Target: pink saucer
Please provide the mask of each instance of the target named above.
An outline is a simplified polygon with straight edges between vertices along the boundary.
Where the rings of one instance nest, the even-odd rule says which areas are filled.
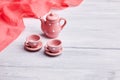
[[[24,44],[24,48],[29,51],[34,52],[40,50],[42,47],[42,42],[40,42],[38,46],[36,48],[32,48],[28,46],[26,46],[26,41]]]
[[[44,53],[47,55],[52,56],[57,56],[61,54],[63,49],[62,49],[58,52],[54,53],[50,52],[47,48],[47,51],[46,49]]]

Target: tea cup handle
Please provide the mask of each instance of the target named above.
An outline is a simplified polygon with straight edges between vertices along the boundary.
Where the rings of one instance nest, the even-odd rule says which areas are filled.
[[[61,31],[63,29],[67,22],[66,19],[62,18],[60,18],[60,22],[61,21],[63,20],[64,22],[61,26]]]
[[[29,46],[29,42],[27,41],[25,41],[25,46]]]
[[[47,47],[47,45],[44,46],[45,51],[49,51]]]

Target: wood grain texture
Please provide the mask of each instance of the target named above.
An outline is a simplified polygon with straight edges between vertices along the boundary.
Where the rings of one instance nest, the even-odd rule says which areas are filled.
[[[119,38],[120,32],[120,0],[84,0],[84,1],[80,6],[72,8],[70,8],[58,11],[54,11],[57,13],[62,17],[66,18],[67,20],[67,24],[63,30],[60,34],[58,38],[62,40],[63,42],[63,49],[62,55],[52,58],[54,57],[49,57],[45,55],[44,54],[44,49],[41,50],[37,52],[33,53],[28,52],[23,49],[23,45],[26,38],[26,37],[32,33],[36,33],[41,34],[43,43],[45,46],[45,44],[49,39],[43,36],[40,27],[41,22],[37,19],[24,19],[24,22],[26,27],[22,34],[10,45],[0,54],[0,80],[68,80],[66,79],[73,80],[120,80],[120,36]]]

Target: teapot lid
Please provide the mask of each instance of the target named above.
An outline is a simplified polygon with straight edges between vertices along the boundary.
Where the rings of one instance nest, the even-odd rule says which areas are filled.
[[[58,15],[54,13],[49,13],[51,14],[47,15],[46,19],[52,21],[54,21],[58,19],[60,17]]]

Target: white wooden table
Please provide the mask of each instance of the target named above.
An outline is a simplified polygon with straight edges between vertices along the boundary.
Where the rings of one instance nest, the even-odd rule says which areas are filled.
[[[64,29],[60,34],[58,38],[62,40],[63,42],[63,47],[64,49],[61,56],[55,57],[49,57],[45,55],[44,54],[44,49],[34,53],[28,52],[23,49],[23,44],[27,36],[33,33],[41,34],[43,43],[44,45],[49,39],[44,37],[41,30],[40,29],[40,21],[36,19],[24,19],[25,26],[26,28],[18,38],[3,51],[0,54],[0,80],[120,80],[120,0],[84,0],[84,1],[80,6],[59,11],[56,11],[56,13],[63,17],[67,19],[67,24]]]

